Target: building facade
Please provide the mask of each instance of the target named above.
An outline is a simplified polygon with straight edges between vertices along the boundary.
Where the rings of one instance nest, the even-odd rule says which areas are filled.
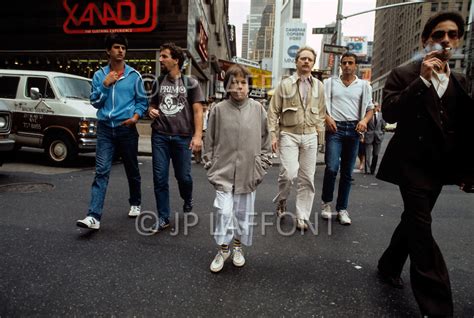
[[[275,5],[275,11],[274,28],[272,74],[273,80],[272,82],[274,87],[279,83],[281,79],[290,75],[295,71],[294,59],[296,52],[306,41],[306,25],[302,21],[302,0],[276,0]]]
[[[57,1],[38,2],[33,0],[12,2],[0,12],[0,33],[3,43],[0,49],[0,68],[31,69],[67,72],[91,78],[96,69],[108,63],[104,48],[104,34],[110,32],[124,33],[129,41],[130,48],[127,54],[127,62],[143,74],[159,75],[159,47],[166,42],[174,42],[185,50],[188,59],[185,73],[192,75],[198,79],[206,95],[216,95],[216,77],[220,71],[217,58],[228,58],[235,53],[235,30],[228,23],[228,0],[141,0],[137,1],[117,0],[89,0]]]
[[[261,61],[266,58],[272,58],[273,54],[273,35],[274,31],[275,5],[275,0],[267,0],[267,3],[262,13],[260,27],[256,35],[256,38],[250,59],[257,61]]]

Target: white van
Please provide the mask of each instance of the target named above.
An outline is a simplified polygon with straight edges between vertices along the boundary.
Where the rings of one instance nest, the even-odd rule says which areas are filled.
[[[72,160],[79,152],[94,152],[96,147],[96,126],[97,122],[96,109],[91,106],[89,99],[91,88],[91,79],[70,74],[55,72],[21,70],[0,70],[0,99],[6,103],[12,113],[12,126],[11,133],[15,141],[15,147],[19,148],[23,146],[43,148],[49,160],[56,165]]]

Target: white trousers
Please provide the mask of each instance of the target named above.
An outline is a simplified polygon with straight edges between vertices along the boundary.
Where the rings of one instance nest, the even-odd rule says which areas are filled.
[[[214,206],[217,210],[217,214],[215,222],[214,238],[218,245],[228,245],[232,242],[233,238],[240,240],[243,244],[248,246],[252,245],[254,212],[254,207],[256,192],[241,194],[235,194],[231,192],[216,191],[216,197],[214,201]]]
[[[312,208],[315,191],[314,178],[316,167],[318,147],[318,138],[316,133],[312,134],[294,134],[285,132],[281,132],[279,141],[280,157],[280,171],[278,179],[279,192],[272,202],[276,202],[288,199],[292,185],[296,183],[296,218],[304,220],[309,220]]]

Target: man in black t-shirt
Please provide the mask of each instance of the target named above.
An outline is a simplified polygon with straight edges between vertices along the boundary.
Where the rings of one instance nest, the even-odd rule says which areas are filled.
[[[184,60],[184,52],[173,43],[166,43],[160,49],[161,76],[157,82],[150,102],[149,115],[153,120],[152,127],[152,148],[154,189],[158,216],[158,220],[152,229],[153,234],[169,227],[170,208],[169,197],[169,164],[171,158],[181,197],[184,201],[183,212],[192,212],[192,193],[193,183],[191,173],[191,153],[200,151],[202,146],[202,104],[204,97],[197,80],[182,75],[181,70]]]

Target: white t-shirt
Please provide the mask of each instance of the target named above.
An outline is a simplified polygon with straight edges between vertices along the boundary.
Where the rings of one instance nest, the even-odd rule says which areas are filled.
[[[363,91],[364,89],[364,81],[357,78],[348,86],[345,86],[340,78],[336,78],[333,82],[332,87],[332,98],[331,117],[336,121],[360,121],[359,117]]]

